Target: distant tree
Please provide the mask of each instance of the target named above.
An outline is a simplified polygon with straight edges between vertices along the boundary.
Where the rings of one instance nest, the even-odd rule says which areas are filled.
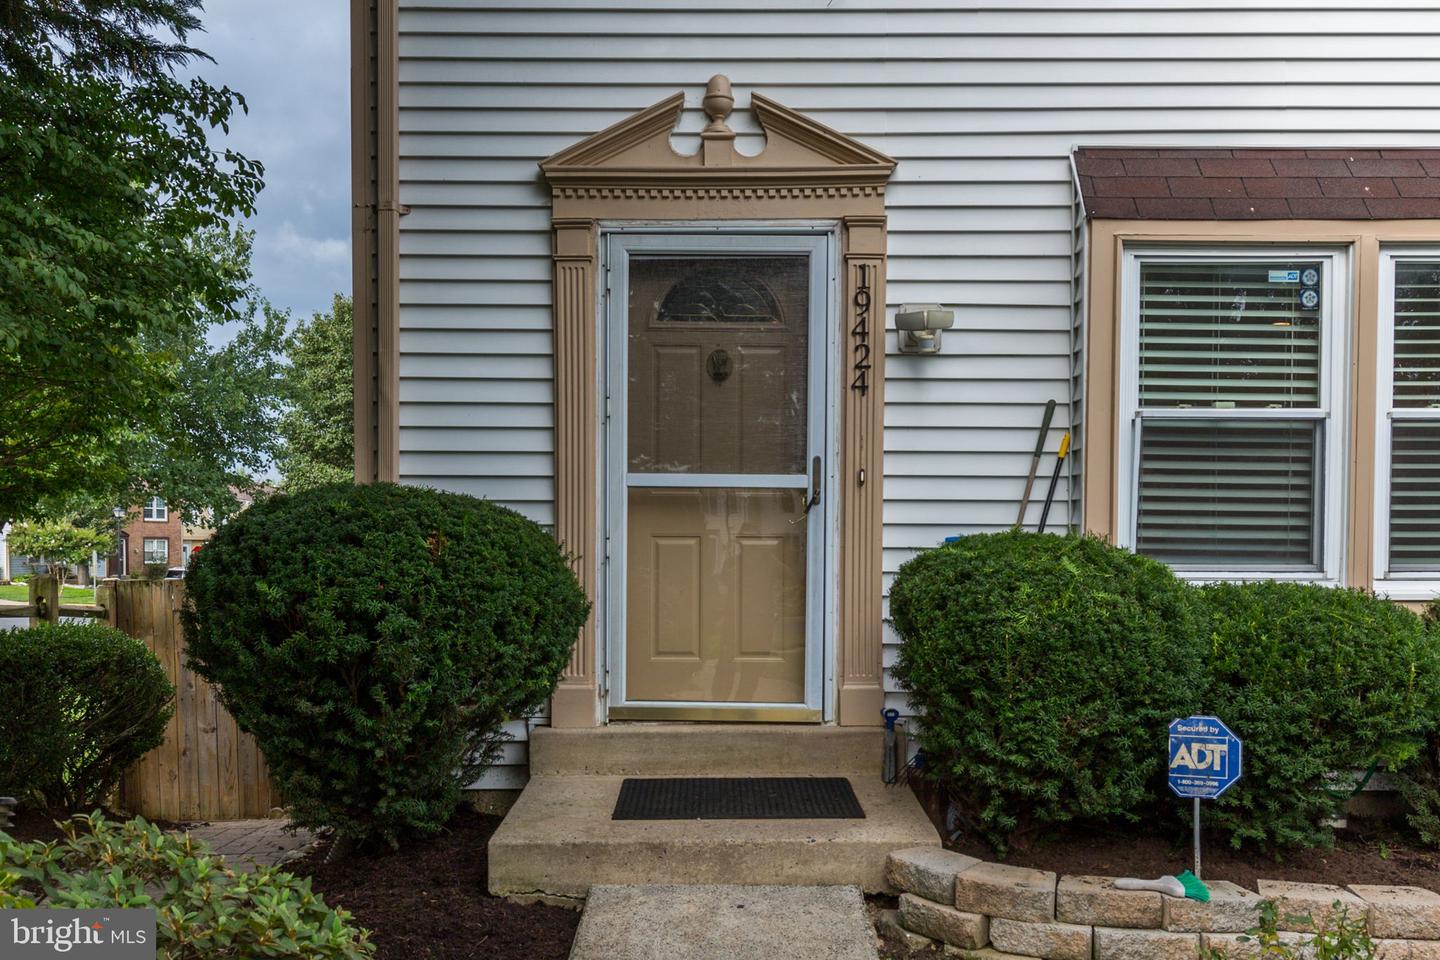
[[[44,71],[58,62],[79,72],[152,78],[205,54],[184,44],[189,33],[200,28],[201,0],[0,0],[0,67],[16,72]]]
[[[65,580],[71,570],[88,562],[93,554],[109,554],[115,547],[114,531],[91,526],[78,525],[68,520],[21,521],[13,525],[8,535],[9,547],[18,555],[43,558]]]
[[[147,496],[159,495],[193,522],[204,512],[212,522],[225,519],[240,508],[234,491],[256,489],[254,478],[269,470],[279,443],[278,429],[286,389],[283,357],[290,318],[251,289],[239,308],[244,312],[222,332],[228,339],[220,346],[212,345],[217,321],[187,328],[174,335],[147,336],[154,351],[172,359],[172,374],[178,389],[166,401],[167,430],[137,439],[123,454],[128,480],[120,504],[139,503]],[[204,235],[213,257],[238,259],[248,266],[253,235],[247,231]]]
[[[262,182],[262,166],[233,151],[212,149],[208,138],[245,106],[240,94],[196,80],[180,81],[169,71],[200,55],[184,39],[198,25],[196,0],[0,0],[0,425],[0,520],[35,516],[49,502],[83,492],[122,503],[148,488],[182,511],[212,506],[196,499],[196,490],[214,490],[255,456],[223,447],[236,436],[199,438],[205,422],[187,409],[204,385],[186,374],[208,364],[207,335],[223,324],[269,321],[267,311],[251,309],[248,248],[240,254],[230,221],[252,213]],[[145,476],[164,455],[183,459],[160,476]]]
[[[276,461],[287,493],[353,478],[353,405],[352,304],[350,298],[336,293],[329,313],[317,313],[299,324],[287,340],[286,351],[290,364],[286,372],[286,396],[290,406],[279,422],[283,443]]]

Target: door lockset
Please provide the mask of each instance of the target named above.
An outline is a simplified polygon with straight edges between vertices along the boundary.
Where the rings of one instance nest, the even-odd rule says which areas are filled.
[[[801,515],[791,520],[791,525],[797,524],[807,519],[810,512],[820,502],[822,494],[822,461],[819,455],[812,457],[811,470],[811,484],[810,493]]]

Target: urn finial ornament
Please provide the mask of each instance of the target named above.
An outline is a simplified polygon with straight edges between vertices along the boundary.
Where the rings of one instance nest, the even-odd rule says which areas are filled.
[[[726,120],[734,107],[734,100],[730,80],[724,75],[718,74],[709,79],[702,105],[705,112],[710,121],[706,128],[706,132],[729,132]]]

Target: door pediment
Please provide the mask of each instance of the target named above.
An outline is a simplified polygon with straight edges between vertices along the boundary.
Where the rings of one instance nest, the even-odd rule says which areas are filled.
[[[751,108],[766,137],[766,148],[756,156],[745,156],[735,149],[736,136],[726,122],[734,103],[728,79],[718,75],[710,81],[703,104],[710,122],[701,133],[701,149],[689,156],[676,152],[669,141],[684,108],[684,95],[681,91],[555,154],[540,163],[543,173],[560,196],[584,188],[629,188],[642,191],[690,187],[797,188],[853,188],[871,194],[881,192],[896,164],[892,158],[759,93],[751,95]]]

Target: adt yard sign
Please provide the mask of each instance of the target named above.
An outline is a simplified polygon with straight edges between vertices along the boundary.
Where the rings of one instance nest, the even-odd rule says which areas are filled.
[[[1243,744],[1218,718],[1206,716],[1193,716],[1172,721],[1169,727],[1169,755],[1168,780],[1171,790],[1181,798],[1212,799],[1221,795],[1241,777]]]

